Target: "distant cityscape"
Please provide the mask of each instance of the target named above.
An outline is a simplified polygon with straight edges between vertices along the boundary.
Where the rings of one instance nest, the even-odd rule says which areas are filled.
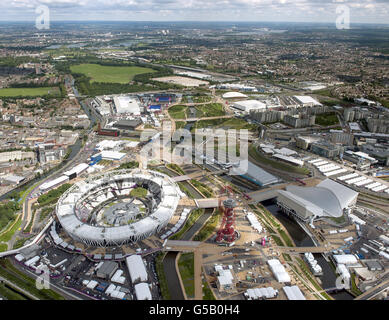
[[[0,24],[0,300],[389,300],[389,40],[388,25],[359,25],[347,30],[339,30],[328,24],[270,23],[108,22],[70,23],[54,21],[48,30],[38,30],[29,23]],[[50,286],[41,291],[34,283],[46,275]]]

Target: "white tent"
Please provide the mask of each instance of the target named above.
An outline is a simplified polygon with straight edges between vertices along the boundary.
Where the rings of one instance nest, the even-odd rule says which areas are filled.
[[[147,281],[148,279],[148,274],[141,256],[137,255],[132,255],[126,258],[126,263],[130,274],[131,280],[134,283],[138,281]]]
[[[152,300],[152,297],[149,286],[147,283],[140,283],[134,286],[135,290],[135,295],[136,293],[137,300]]]

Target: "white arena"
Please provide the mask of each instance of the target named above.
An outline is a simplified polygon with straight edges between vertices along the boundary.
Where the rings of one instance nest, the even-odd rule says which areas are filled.
[[[168,176],[158,172],[136,169],[115,171],[91,177],[75,184],[62,195],[56,206],[56,216],[65,231],[75,240],[91,246],[118,246],[128,243],[132,243],[146,238],[158,232],[168,224],[176,209],[182,194],[177,184]],[[143,198],[135,198],[129,194],[136,188],[143,188],[147,190],[147,195]]]
[[[289,214],[291,214],[304,221],[325,217],[337,218],[342,216],[345,209],[349,208],[355,205],[357,201],[358,193],[351,189],[330,179],[326,179],[318,184],[316,187],[302,187],[291,185],[286,187],[286,190],[278,190],[277,204],[281,209]]]

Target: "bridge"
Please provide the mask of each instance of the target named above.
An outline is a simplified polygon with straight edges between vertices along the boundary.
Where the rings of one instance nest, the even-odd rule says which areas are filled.
[[[283,252],[294,253],[308,253],[306,252],[315,253],[326,253],[331,251],[337,249],[337,246],[333,245],[329,246],[325,246],[311,247],[287,247],[277,246],[273,247],[275,250]]]
[[[203,262],[203,254],[205,253],[209,254],[210,253],[216,254],[221,253],[231,248],[228,247],[223,247],[212,244],[205,243],[197,241],[168,240],[163,245],[163,251],[186,252],[194,252],[194,300],[202,300],[203,296],[202,291],[202,283],[201,270]]]
[[[0,258],[12,255],[17,254],[24,249],[25,249],[32,246],[33,245],[38,243],[42,240],[47,229],[50,227],[54,220],[52,219],[54,218],[50,218],[48,222],[44,228],[41,231],[33,240],[32,242],[20,248],[7,251],[3,252],[0,252]]]
[[[264,201],[272,199],[277,197],[278,193],[276,192],[280,189],[284,188],[287,184],[280,184],[282,185],[277,185],[270,188],[265,189],[252,192],[246,194],[252,199],[248,200],[249,203],[255,203]],[[198,208],[214,208],[218,207],[218,198],[206,198],[204,199],[195,199],[196,204]]]

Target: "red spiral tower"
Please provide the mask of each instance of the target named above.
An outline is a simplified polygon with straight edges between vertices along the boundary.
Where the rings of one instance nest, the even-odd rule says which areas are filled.
[[[236,237],[234,226],[235,220],[234,209],[236,206],[236,202],[232,199],[230,198],[223,201],[223,206],[219,208],[222,210],[223,216],[221,225],[219,230],[217,234],[216,241],[218,242],[222,242],[224,241],[228,243],[231,243],[235,241]]]

